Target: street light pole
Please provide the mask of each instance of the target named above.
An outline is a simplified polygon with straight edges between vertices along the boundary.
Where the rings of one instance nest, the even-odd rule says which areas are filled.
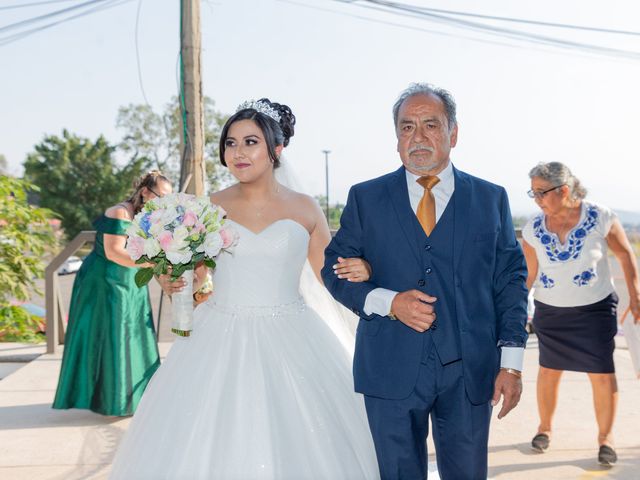
[[[327,221],[329,224],[329,177],[328,156],[330,152],[331,154],[330,150],[323,150],[322,152],[324,153],[325,157],[325,182],[326,204],[326,213]]]

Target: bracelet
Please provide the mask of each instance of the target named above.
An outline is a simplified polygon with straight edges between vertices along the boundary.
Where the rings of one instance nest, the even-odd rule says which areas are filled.
[[[521,372],[515,369],[509,368],[501,368],[500,370],[516,376],[516,377],[521,378],[522,376]]]

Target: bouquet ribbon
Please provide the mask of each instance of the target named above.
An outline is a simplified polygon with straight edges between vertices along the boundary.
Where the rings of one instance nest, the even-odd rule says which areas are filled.
[[[181,274],[186,283],[185,288],[178,292],[175,292],[172,296],[172,324],[171,331],[177,335],[185,337],[189,337],[193,327],[193,288],[194,270],[188,270]]]

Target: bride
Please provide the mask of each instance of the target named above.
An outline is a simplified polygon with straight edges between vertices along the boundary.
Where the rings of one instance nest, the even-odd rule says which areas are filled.
[[[151,381],[115,457],[110,479],[332,479],[379,479],[375,452],[366,418],[363,399],[353,391],[350,355],[326,322],[302,300],[299,288],[301,273],[307,260],[317,278],[324,261],[324,250],[331,237],[321,209],[313,199],[289,189],[277,181],[274,172],[279,167],[281,154],[294,132],[295,117],[288,107],[264,99],[243,103],[223,127],[220,144],[221,160],[239,182],[234,186],[211,195],[211,202],[223,206],[240,237],[232,253],[221,253],[213,274],[214,294],[194,312],[194,329],[190,338],[177,338],[165,361]],[[368,280],[367,264],[358,259],[346,259],[339,270],[346,281]],[[178,291],[183,285],[181,280],[171,284],[164,278],[165,291]],[[204,280],[205,268],[198,268],[195,277]]]

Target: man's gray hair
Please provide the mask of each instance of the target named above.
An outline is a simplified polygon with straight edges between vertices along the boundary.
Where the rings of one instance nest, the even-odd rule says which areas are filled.
[[[561,162],[550,162],[546,163],[540,163],[533,168],[529,173],[530,178],[538,177],[544,180],[555,186],[567,185],[570,190],[572,198],[577,199],[584,199],[587,194],[587,190],[581,183],[577,177],[573,175],[569,168]]]
[[[413,83],[401,93],[393,107],[393,112],[394,124],[397,128],[398,122],[398,113],[401,106],[406,99],[418,95],[433,95],[437,97],[443,102],[447,119],[449,133],[457,123],[456,114],[456,104],[452,95],[446,90],[427,83]]]

